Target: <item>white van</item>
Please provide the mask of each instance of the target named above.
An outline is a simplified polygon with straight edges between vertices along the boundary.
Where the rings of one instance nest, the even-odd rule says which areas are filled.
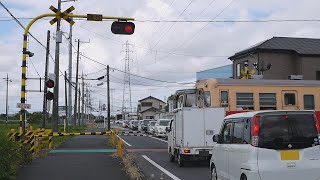
[[[235,114],[225,117],[220,133],[213,136],[213,140],[218,143],[214,146],[210,163],[211,175],[212,180],[284,180],[320,180],[320,119],[314,111],[265,111],[251,112]]]

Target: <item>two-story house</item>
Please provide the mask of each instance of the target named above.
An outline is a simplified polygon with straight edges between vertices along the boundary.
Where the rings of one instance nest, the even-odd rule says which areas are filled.
[[[241,77],[241,70],[244,70],[245,63],[248,65],[250,70],[255,69],[255,75],[263,75],[263,79],[291,79],[320,80],[320,39],[304,38],[278,37],[273,37],[248,48],[235,54],[229,58],[233,63],[233,78],[237,79]]]
[[[138,101],[138,107],[137,112],[138,110],[138,114],[140,117],[140,119],[155,119],[156,112],[157,113],[166,111],[165,110],[166,103],[163,101],[154,97],[150,96],[148,97],[147,97]]]

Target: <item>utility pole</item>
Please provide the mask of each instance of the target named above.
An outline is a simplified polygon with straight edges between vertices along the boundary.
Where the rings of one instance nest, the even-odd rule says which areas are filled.
[[[44,128],[46,127],[46,123],[48,120],[47,104],[47,100],[46,96],[48,89],[46,85],[46,83],[48,80],[48,74],[49,62],[50,46],[50,32],[48,29],[47,34],[47,39],[46,54],[45,71],[45,78],[44,89],[43,106],[43,117],[42,128]]]
[[[89,97],[88,88],[88,84],[86,87],[86,102],[85,111],[86,117],[85,117],[87,121],[88,122],[89,122],[88,113],[88,109]]]
[[[52,130],[53,132],[57,132],[58,130],[58,125],[59,117],[58,113],[59,99],[59,63],[60,43],[59,39],[61,40],[62,38],[58,36],[61,36],[60,25],[60,19],[58,19],[57,24],[56,35],[57,35],[56,39],[55,58],[55,65],[54,69],[55,79],[54,96],[53,101],[53,113],[52,126]],[[61,0],[58,0],[58,11],[61,11]]]
[[[67,91],[67,74],[65,70],[65,112],[66,110],[65,123],[64,121],[65,125],[65,132],[68,132],[68,123],[69,125],[68,121],[68,117],[67,119],[68,115],[68,106]]]
[[[109,75],[109,65],[107,65],[107,100],[108,98],[107,104],[108,102],[107,106],[107,110],[108,124],[108,131],[110,131],[110,87],[109,83],[110,85],[109,80],[110,82]]]
[[[8,86],[9,80],[11,82],[13,81],[8,78],[8,73],[6,77],[7,78],[2,78],[5,79],[6,83],[6,122],[5,122],[7,126],[8,120]]]
[[[79,92],[78,101],[78,117],[77,115],[78,119],[78,125],[80,126],[81,125],[80,120],[80,115],[81,117],[80,110],[80,103],[81,91],[81,87],[79,87],[78,92]]]
[[[76,75],[76,79],[75,94],[74,112],[73,123],[73,127],[77,126],[76,125],[77,115],[77,98],[78,92],[77,94],[78,86],[78,75],[79,59],[79,55],[80,41],[78,38],[77,45],[77,60]]]
[[[68,103],[68,114],[65,116],[68,116],[68,122],[71,122],[72,120],[72,82],[71,84],[72,78],[72,42],[73,44],[72,39],[72,26],[70,23],[69,40],[69,69],[68,67],[69,73],[68,72],[69,76],[69,86]]]
[[[85,95],[84,86],[85,86],[84,82],[83,71],[82,73],[82,103],[81,118],[82,124],[84,124],[84,100],[85,102],[84,98],[85,100]]]

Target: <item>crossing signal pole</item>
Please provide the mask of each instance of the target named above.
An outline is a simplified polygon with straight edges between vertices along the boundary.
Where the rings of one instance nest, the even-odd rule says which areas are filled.
[[[26,118],[26,100],[27,90],[26,92],[27,80],[26,74],[27,68],[27,54],[30,58],[34,54],[27,50],[28,44],[28,37],[29,31],[31,27],[36,21],[45,17],[55,17],[50,22],[51,25],[59,21],[57,20],[63,19],[70,23],[72,26],[75,22],[70,18],[80,18],[82,19],[87,18],[88,21],[101,21],[104,19],[108,19],[117,20],[117,22],[122,21],[126,21],[130,20],[134,21],[134,18],[121,17],[109,16],[105,16],[98,14],[88,14],[84,15],[74,14],[70,14],[74,9],[73,5],[65,11],[61,13],[61,0],[58,0],[58,9],[55,9],[52,5],[50,8],[54,13],[43,14],[39,15],[31,20],[25,28],[23,35],[22,63],[21,70],[21,83],[20,116],[19,120],[20,124],[19,131],[22,135],[26,130],[25,126]],[[59,66],[58,61],[59,57],[56,57],[55,72],[57,71],[55,80],[57,83],[55,90],[55,99],[53,115],[53,131],[56,131],[58,127],[58,96],[59,87],[58,83],[59,77]],[[134,32],[134,27],[132,28],[129,27],[125,30],[127,33],[133,31],[131,34]],[[57,26],[57,29],[61,26]],[[121,34],[120,32],[116,34]]]

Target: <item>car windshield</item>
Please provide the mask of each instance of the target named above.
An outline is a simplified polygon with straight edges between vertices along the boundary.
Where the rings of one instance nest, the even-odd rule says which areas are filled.
[[[160,121],[159,124],[161,126],[168,126],[168,125],[170,121],[166,121],[168,120],[164,121]]]
[[[149,126],[154,126],[156,123],[157,122],[153,121],[149,123],[151,125]]]
[[[133,124],[138,124],[138,121],[132,121]]]
[[[149,125],[147,124],[152,120],[143,120],[143,124],[145,125]]]
[[[289,114],[287,115],[266,115],[261,117],[260,120],[259,143],[259,147],[263,148],[272,149],[299,149],[311,147],[319,144],[317,132],[315,124],[314,115],[312,114]]]

